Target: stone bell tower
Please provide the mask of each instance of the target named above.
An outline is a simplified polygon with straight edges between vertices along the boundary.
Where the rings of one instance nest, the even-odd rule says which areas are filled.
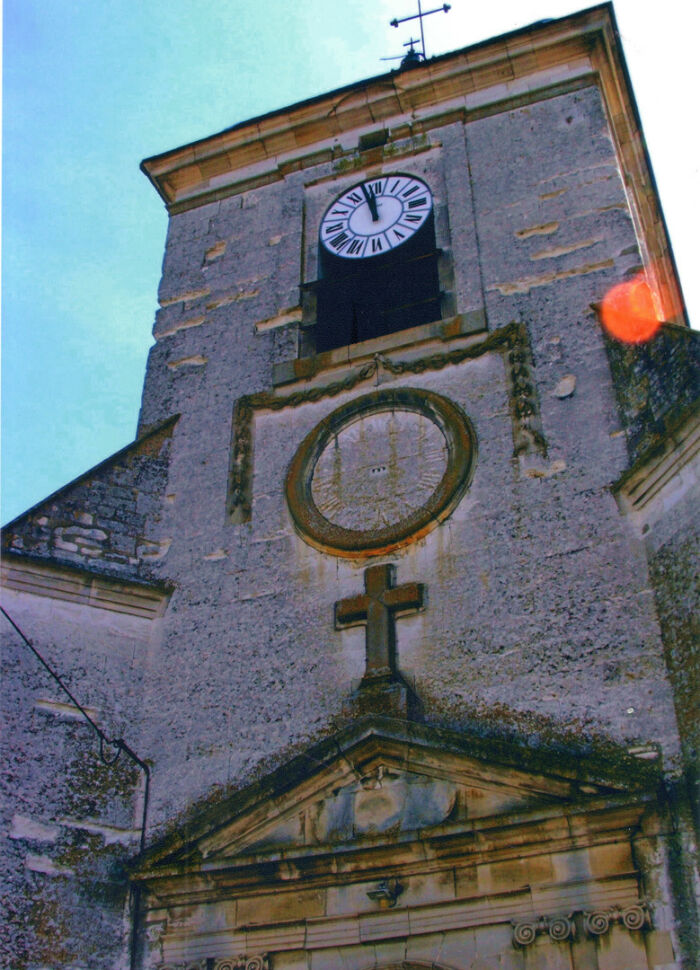
[[[125,965],[162,970],[368,968],[647,970],[691,967],[696,945],[692,808],[697,747],[686,565],[692,562],[697,343],[681,315],[669,320],[647,345],[618,345],[601,328],[598,306],[610,288],[644,269],[677,308],[681,301],[610,6],[604,5],[347,87],[244,123],[141,164],[169,211],[168,238],[136,443],[8,526],[6,562],[15,608],[37,637],[49,628],[45,603],[68,589],[92,632],[74,666],[101,643],[106,673],[96,705],[151,768],[143,854],[123,835],[128,934],[118,929],[113,900],[98,904],[110,915],[112,948]],[[121,778],[119,822],[105,798],[101,825],[127,831],[128,800],[139,818],[139,779]],[[82,869],[59,905],[78,913]],[[68,641],[78,613],[61,617],[53,639]],[[76,965],[90,932],[84,930],[62,966]],[[76,646],[56,652],[65,669]]]

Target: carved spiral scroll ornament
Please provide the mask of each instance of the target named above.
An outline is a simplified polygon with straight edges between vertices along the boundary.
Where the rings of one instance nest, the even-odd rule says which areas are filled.
[[[525,947],[531,944],[535,941],[537,934],[537,923],[523,922],[515,924],[513,931],[513,940],[517,945]]]
[[[642,905],[637,905],[626,908],[622,913],[622,920],[627,929],[632,930],[639,930],[649,924],[649,917],[648,913]]]
[[[385,554],[421,538],[443,521],[455,508],[471,481],[476,451],[476,438],[468,420],[457,404],[432,391],[400,386],[360,396],[327,415],[303,441],[290,464],[286,482],[286,496],[292,518],[301,536],[314,547],[345,558]]]
[[[584,931],[594,937],[601,936],[608,932],[612,923],[623,924],[627,930],[634,931],[642,930],[652,925],[648,905],[644,900],[625,908],[616,906],[604,911],[597,911],[586,913],[584,917]]]
[[[194,962],[177,963],[158,966],[158,970],[272,970],[270,959],[267,953],[250,956],[242,955],[220,959],[204,959]]]
[[[537,935],[547,933],[554,942],[562,942],[575,937],[575,925],[573,919],[573,914],[550,917],[542,916],[535,920],[513,923],[513,943],[521,947],[527,947],[535,941]]]
[[[607,933],[610,927],[610,920],[608,914],[604,912],[593,912],[585,914],[584,921],[584,929],[587,934],[591,936],[601,936]]]
[[[615,906],[605,910],[581,912],[584,933],[593,938],[601,937],[608,933],[612,924],[616,923],[621,924],[629,931],[639,931],[651,926],[651,919],[647,902],[643,900],[627,907]],[[576,926],[573,913],[551,917],[543,916],[513,923],[513,944],[519,947],[526,947],[535,942],[537,936],[547,933],[553,942],[562,942],[574,939],[576,935]]]
[[[570,938],[574,935],[574,925],[572,919],[566,916],[559,916],[550,920],[548,929],[549,935],[552,940],[557,942],[566,940]]]
[[[256,956],[247,960],[245,966],[245,970],[267,970],[269,963],[266,957],[260,956]]]

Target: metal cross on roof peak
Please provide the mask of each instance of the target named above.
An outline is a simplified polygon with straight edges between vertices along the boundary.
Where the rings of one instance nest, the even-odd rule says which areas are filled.
[[[423,11],[421,5],[421,0],[417,0],[418,6],[418,13],[401,18],[396,18],[389,22],[391,26],[398,28],[399,24],[415,19],[419,19],[421,40],[421,52],[415,52],[413,45],[416,41],[411,41],[403,46],[410,46],[409,53],[402,59],[402,68],[416,62],[418,58],[426,59],[426,53],[423,24],[423,18],[434,13],[443,12],[447,13],[451,8],[450,4],[445,3],[441,6],[428,11]]]

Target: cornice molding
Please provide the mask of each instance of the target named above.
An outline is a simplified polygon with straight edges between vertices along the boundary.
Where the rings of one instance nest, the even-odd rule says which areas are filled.
[[[69,566],[40,563],[31,559],[6,553],[2,558],[2,587],[7,590],[78,604],[82,606],[135,616],[148,620],[156,619],[163,615],[168,597],[167,590],[141,582],[128,583]]]
[[[700,408],[696,407],[687,417],[665,436],[663,440],[646,454],[612,487],[621,512],[630,517],[640,534],[644,534],[653,523],[668,512],[676,502],[696,491],[700,477]]]
[[[281,951],[312,951],[337,946],[358,945],[365,941],[369,927],[374,942],[410,935],[414,937],[453,930],[478,929],[489,925],[508,924],[523,928],[513,942],[518,949],[531,941],[524,927],[536,926],[537,918],[532,915],[532,897],[530,891],[515,890],[508,893],[500,893],[420,905],[385,907],[353,916],[325,916],[239,927],[232,925],[198,933],[190,926],[170,930],[162,941],[167,964],[158,966],[158,970],[188,970],[202,950],[217,952],[257,951],[272,955]],[[622,923],[628,929],[645,928],[648,919],[635,876],[616,880],[587,881],[552,888],[541,895],[542,900],[568,913],[582,913],[597,925],[606,926],[620,914],[629,914],[630,924],[641,913],[642,921],[639,926]],[[155,929],[166,910],[155,908],[148,915]],[[565,941],[564,923],[556,922],[555,940]],[[586,933],[599,933],[603,930],[591,930],[587,924]]]
[[[359,135],[381,127],[387,130],[390,142],[424,133],[438,124],[480,116],[489,106],[499,105],[499,110],[509,110],[514,99],[535,96],[553,86],[585,80],[593,84],[595,71],[604,71],[603,87],[623,88],[611,50],[615,47],[614,28],[606,5],[569,17],[531,27],[432,59],[411,71],[393,71],[241,123],[212,136],[142,161],[141,167],[169,207],[200,203],[217,190],[247,183],[251,179],[275,180],[288,165],[293,170],[303,158],[305,167],[357,152]]]

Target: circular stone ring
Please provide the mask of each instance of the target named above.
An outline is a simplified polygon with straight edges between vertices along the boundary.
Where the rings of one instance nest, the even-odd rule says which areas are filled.
[[[304,540],[318,549],[346,559],[383,555],[423,537],[448,517],[461,499],[472,478],[476,455],[476,438],[470,422],[456,403],[431,391],[402,387],[377,391],[352,400],[327,415],[304,439],[290,464],[286,481],[286,498],[295,526]],[[338,468],[339,443],[351,439],[344,460],[351,470],[344,480]],[[371,469],[361,456],[362,450],[373,459],[376,452],[378,465]],[[365,480],[377,471],[379,478],[364,490]],[[351,426],[363,421],[355,435]],[[372,440],[367,444],[367,430]],[[381,483],[381,472],[387,475]]]

